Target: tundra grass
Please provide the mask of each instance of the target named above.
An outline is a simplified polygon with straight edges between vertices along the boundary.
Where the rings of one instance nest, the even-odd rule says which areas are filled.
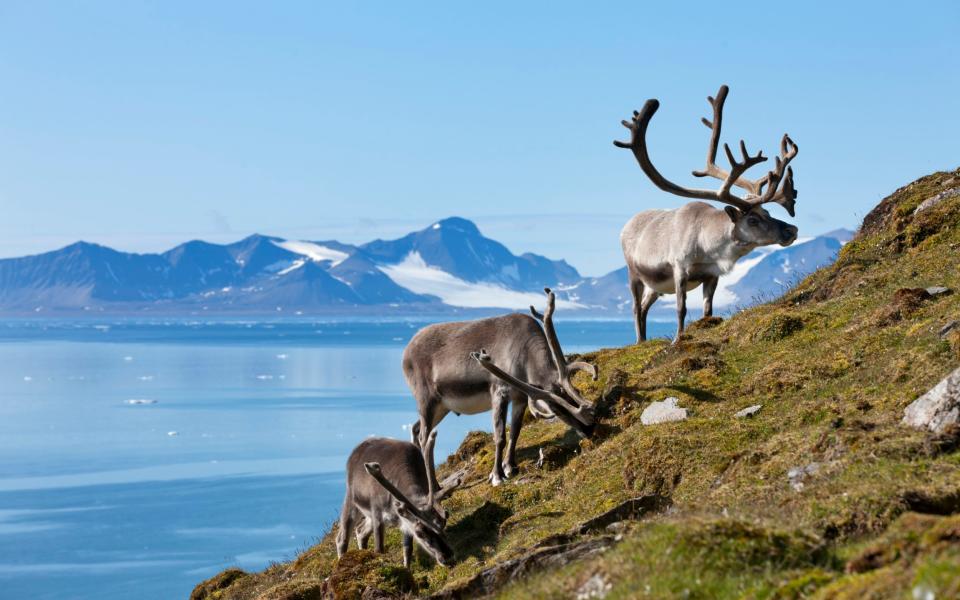
[[[655,493],[673,500],[667,513],[619,526],[617,543],[603,554],[519,579],[496,593],[509,598],[599,597],[618,598],[843,598],[958,597],[960,590],[960,495],[960,438],[954,430],[938,437],[899,425],[904,407],[960,364],[960,330],[940,338],[939,329],[960,317],[960,196],[913,215],[921,201],[960,184],[960,171],[932,174],[896,191],[869,214],[856,238],[844,246],[835,264],[811,275],[780,299],[742,312],[729,319],[698,322],[675,347],[662,340],[585,354],[600,370],[597,383],[580,374],[576,382],[586,397],[599,402],[602,425],[593,439],[580,440],[559,423],[531,422],[520,436],[520,474],[497,489],[485,482],[493,460],[489,434],[473,433],[439,469],[441,475],[462,469],[467,483],[445,503],[452,514],[447,528],[459,562],[448,570],[418,554],[411,570],[402,569],[399,536],[391,531],[383,557],[354,550],[337,562],[332,531],[294,560],[251,575],[230,570],[198,586],[193,598],[234,600],[336,597],[359,598],[365,589],[401,596],[421,596],[456,587],[486,568],[527,553],[533,546],[633,497]],[[686,421],[644,427],[639,418],[644,406],[672,395],[691,413]],[[733,418],[734,412],[756,403],[763,406],[752,418]],[[916,289],[942,285],[956,292],[931,296]]]

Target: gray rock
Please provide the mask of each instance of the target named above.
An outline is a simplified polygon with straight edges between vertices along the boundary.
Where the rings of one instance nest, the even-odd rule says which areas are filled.
[[[575,596],[576,600],[588,600],[596,598],[601,599],[605,598],[612,588],[612,584],[603,573],[595,573],[589,578],[577,590]]]
[[[674,397],[669,397],[659,402],[654,402],[645,408],[641,415],[641,423],[645,425],[649,425],[677,421],[681,421],[686,419],[688,415],[687,409],[678,406],[679,399]]]
[[[902,423],[915,428],[928,430],[935,433],[942,433],[947,427],[960,421],[960,367],[942,380],[930,390],[915,400],[905,409]]]
[[[930,296],[934,296],[945,295],[952,293],[952,290],[949,288],[941,286],[933,286],[924,289]]]
[[[820,463],[812,462],[805,466],[799,466],[790,469],[787,474],[788,480],[791,486],[795,491],[799,492],[803,490],[805,485],[804,482],[806,478],[810,475],[816,474],[820,468]]]
[[[934,206],[947,199],[960,195],[960,188],[952,188],[939,193],[925,200],[914,210],[913,214],[914,216],[923,211],[933,207]]]
[[[942,339],[946,337],[949,333],[960,328],[960,320],[955,320],[948,323],[943,327],[939,331],[939,337]]]
[[[762,405],[753,405],[743,409],[735,413],[734,417],[738,418],[742,418],[751,417],[761,410]]]

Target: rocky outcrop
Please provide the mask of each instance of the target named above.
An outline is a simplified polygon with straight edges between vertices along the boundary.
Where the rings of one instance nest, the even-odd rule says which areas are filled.
[[[906,425],[920,429],[925,429],[935,433],[941,433],[950,426],[957,424],[960,419],[960,367],[942,380],[928,392],[918,398],[905,409],[902,423]]]

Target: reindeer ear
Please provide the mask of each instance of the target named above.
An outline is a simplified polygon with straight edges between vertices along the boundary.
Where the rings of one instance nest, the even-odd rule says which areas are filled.
[[[731,220],[732,222],[737,223],[741,216],[742,216],[742,212],[738,209],[732,206],[725,206],[724,210]]]

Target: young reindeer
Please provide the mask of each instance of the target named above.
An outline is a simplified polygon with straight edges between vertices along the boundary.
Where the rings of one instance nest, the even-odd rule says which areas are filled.
[[[339,558],[346,552],[352,529],[358,524],[356,537],[359,548],[365,549],[370,536],[374,535],[374,550],[383,552],[384,524],[398,525],[403,534],[403,565],[410,567],[414,540],[441,565],[448,566],[452,564],[454,554],[444,534],[447,515],[440,502],[459,485],[459,481],[441,489],[436,479],[433,453],[437,432],[431,432],[422,451],[419,445],[387,438],[369,438],[358,445],[350,455],[347,465],[347,485],[337,537],[337,552]]]
[[[742,158],[739,162],[726,143],[724,149],[731,168],[728,172],[716,165],[716,158],[721,131],[722,111],[729,87],[722,85],[716,98],[707,97],[713,109],[713,120],[701,119],[711,131],[705,170],[692,172],[697,177],[711,176],[723,182],[718,190],[689,189],[675,184],[659,173],[650,160],[645,137],[648,124],[660,105],[656,99],[648,100],[639,113],[634,111],[632,121],[621,122],[632,132],[630,142],[613,141],[617,147],[631,149],[645,175],[660,189],[682,197],[716,201],[728,205],[722,211],[702,202],[694,202],[673,210],[649,210],[636,214],[621,231],[621,243],[627,265],[634,305],[637,341],[646,340],[646,315],[660,294],[676,293],[678,326],[674,344],[681,338],[686,314],[686,292],[703,284],[704,316],[711,316],[719,276],[730,271],[738,260],[759,246],[778,244],[787,247],[797,239],[798,228],[774,218],[761,206],[768,203],[779,203],[793,217],[797,193],[793,185],[793,171],[789,164],[797,154],[798,146],[785,133],[782,139],[780,156],[775,159],[775,168],[759,179],[750,180],[740,177],[750,168],[768,159],[760,152],[751,157],[742,139],[740,143]],[[733,185],[747,191],[742,199],[730,192]]]
[[[417,401],[420,418],[414,426],[414,437],[423,445],[439,422],[450,412],[458,414],[475,414],[493,409],[494,465],[488,480],[495,486],[516,472],[516,446],[527,406],[536,417],[556,417],[586,437],[591,435],[594,427],[593,405],[582,397],[569,380],[575,371],[582,370],[597,378],[596,367],[581,361],[566,363],[552,320],[555,307],[555,294],[547,288],[547,308],[543,316],[531,307],[534,318],[518,313],[472,321],[434,324],[419,331],[405,349],[402,364],[406,379]],[[487,349],[500,365],[499,369],[489,360],[468,360],[481,348]],[[507,408],[512,404],[509,441],[503,458]]]

